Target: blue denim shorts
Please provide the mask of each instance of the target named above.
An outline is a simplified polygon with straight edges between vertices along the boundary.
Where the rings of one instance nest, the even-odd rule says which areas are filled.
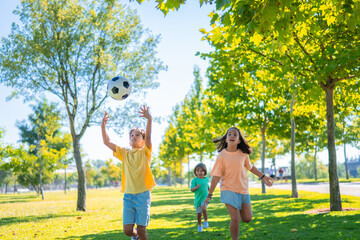
[[[136,224],[142,226],[148,226],[150,215],[151,196],[150,191],[146,191],[141,193],[135,194],[129,194],[125,193],[124,195],[123,202],[123,225],[130,224]]]
[[[206,208],[208,204],[204,204],[206,203],[204,202],[203,201],[199,207],[196,207],[196,213],[202,213],[202,207],[205,206],[205,208]]]
[[[221,191],[221,202],[225,204],[228,204],[240,210],[242,209],[242,204],[249,204],[251,203],[250,196],[249,194],[243,194],[237,193],[230,191]]]

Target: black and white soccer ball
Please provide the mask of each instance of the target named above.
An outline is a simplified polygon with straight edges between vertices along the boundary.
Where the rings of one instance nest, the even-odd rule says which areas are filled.
[[[125,99],[130,95],[131,91],[131,86],[130,82],[127,78],[120,76],[118,76],[113,78],[108,82],[107,89],[109,96],[116,100],[121,100]]]

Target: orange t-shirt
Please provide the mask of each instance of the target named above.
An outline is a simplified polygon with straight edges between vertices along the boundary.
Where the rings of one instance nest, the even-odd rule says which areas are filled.
[[[250,171],[253,166],[254,165],[250,162],[249,155],[245,153],[238,149],[236,152],[229,152],[225,149],[218,154],[214,167],[211,172],[211,176],[215,176],[220,177],[220,191],[224,191],[227,190],[243,194],[249,194],[248,185],[248,178],[246,170]]]

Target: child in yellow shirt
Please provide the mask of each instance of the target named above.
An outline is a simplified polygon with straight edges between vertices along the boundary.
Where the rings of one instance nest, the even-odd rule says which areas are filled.
[[[129,138],[132,149],[122,148],[111,142],[106,130],[106,125],[109,119],[107,112],[105,112],[101,127],[104,144],[112,150],[115,157],[122,161],[123,165],[122,174],[122,191],[124,192],[123,205],[123,229],[125,234],[135,239],[147,240],[146,228],[148,225],[150,217],[150,211],[151,199],[150,190],[156,185],[150,169],[152,144],[151,139],[152,118],[149,112],[149,107],[144,106],[140,108],[140,117],[147,118],[146,132],[142,129],[135,128],[130,130]],[[135,224],[138,226],[134,229]]]

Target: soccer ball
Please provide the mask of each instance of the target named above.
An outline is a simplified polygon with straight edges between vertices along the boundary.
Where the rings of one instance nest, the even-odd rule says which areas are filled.
[[[118,76],[113,78],[108,82],[107,89],[109,96],[116,100],[121,100],[125,99],[129,96],[131,92],[131,88],[130,81],[124,77],[120,76]]]

